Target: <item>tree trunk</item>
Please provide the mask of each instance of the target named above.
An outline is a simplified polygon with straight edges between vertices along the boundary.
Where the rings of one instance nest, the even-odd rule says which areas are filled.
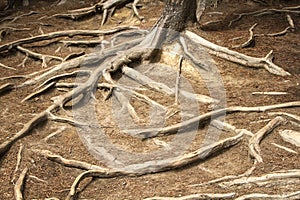
[[[184,30],[189,22],[195,22],[196,20],[196,13],[197,7],[196,0],[167,0],[167,4],[166,5],[163,13],[161,17],[156,25],[157,26],[161,28],[165,28],[180,32]]]

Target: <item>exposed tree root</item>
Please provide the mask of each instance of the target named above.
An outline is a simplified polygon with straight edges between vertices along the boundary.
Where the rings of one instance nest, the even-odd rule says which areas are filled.
[[[66,159],[59,155],[57,155],[49,151],[45,150],[32,150],[36,153],[43,156],[49,160],[50,160],[57,163],[61,164],[67,167],[76,168],[86,170],[105,170],[105,168],[95,165],[94,165],[84,162],[74,160],[70,160]]]
[[[298,107],[300,106],[300,102],[298,101],[299,102],[294,102],[279,104],[269,106],[253,107],[231,107],[223,109],[212,111],[199,116],[195,117],[183,122],[177,124],[162,128],[152,128],[140,130],[141,129],[136,129],[126,130],[126,133],[128,133],[134,136],[144,139],[160,136],[164,135],[168,135],[177,133],[180,128],[186,128],[196,123],[201,123],[213,117],[215,118],[226,113],[245,112],[264,112],[269,110],[280,109],[278,108]]]
[[[297,154],[299,153],[289,148],[285,147],[281,145],[275,144],[277,143],[272,143],[272,145],[273,145],[288,152],[290,153]]]
[[[54,60],[63,61],[63,58],[57,57],[58,56],[45,55],[37,53],[34,52],[20,46],[17,46],[17,49],[23,53],[25,53],[27,57],[28,56],[38,59],[42,61],[42,68],[46,68],[48,67],[47,64],[49,61]]]
[[[22,172],[19,177],[19,178],[16,183],[14,187],[14,191],[15,197],[16,200],[22,200],[24,199],[23,195],[23,191],[25,179],[28,171],[28,170],[27,166]]]
[[[5,65],[1,63],[0,62],[0,67],[5,69],[14,70],[16,71],[16,68],[10,67]]]
[[[253,25],[249,30],[250,33],[249,38],[247,41],[240,45],[232,47],[235,48],[246,48],[252,45],[253,45],[253,44],[255,41],[255,36],[253,30],[257,25],[257,23]]]
[[[17,161],[13,176],[12,181],[10,182],[15,183],[16,175],[16,174],[18,171],[19,170],[22,158],[22,153],[24,148],[23,144],[21,144],[19,149],[17,157]]]
[[[227,60],[233,62],[240,64],[244,66],[256,68],[264,68],[271,73],[276,75],[285,76],[289,75],[291,74],[287,72],[283,69],[276,65],[272,62],[273,58],[273,51],[272,51],[267,55],[263,58],[259,58],[248,56],[245,55],[228,49],[229,48],[222,47],[212,43],[206,40],[194,33],[186,30],[185,34],[187,37],[196,43],[205,47],[209,49],[209,51],[211,54],[216,56]]]
[[[68,11],[68,13],[63,14],[59,14],[53,15],[53,17],[66,18],[66,19],[77,20],[98,13],[102,13],[103,17],[102,18],[101,26],[102,25],[107,21],[109,10],[111,13],[110,15],[111,17],[114,11],[119,5],[126,4],[132,2],[132,8],[134,13],[140,21],[144,18],[139,15],[137,8],[137,5],[139,1],[140,0],[103,0],[105,1],[101,1],[90,7],[79,9]]]
[[[88,177],[107,178],[117,177],[124,176],[139,176],[152,173],[156,173],[165,171],[179,168],[188,165],[188,164],[201,161],[221,150],[228,148],[238,143],[243,138],[244,134],[239,134],[239,135],[219,141],[190,153],[185,154],[177,157],[159,161],[149,161],[145,163],[141,164],[137,164],[133,166],[128,166],[123,169],[106,169],[104,168],[100,170],[91,170],[84,172],[78,176],[72,185],[70,192],[67,199],[74,199],[76,194],[76,190],[78,186],[82,180]]]
[[[0,87],[0,95],[4,93],[13,89],[14,89],[14,85],[10,83],[6,83],[8,84],[5,84],[1,86]]]
[[[229,193],[225,194],[195,194],[186,196],[178,197],[157,197],[147,198],[143,200],[193,200],[198,199],[196,200],[201,200],[212,199],[210,200],[217,199],[215,200],[224,199],[231,199],[235,197],[236,195],[236,193]]]
[[[65,37],[84,36],[94,36],[107,35],[127,30],[133,29],[136,27],[118,27],[118,28],[107,30],[71,30],[54,32],[47,34],[45,34],[28,38],[22,39],[5,44],[0,46],[0,52],[8,50],[24,44],[27,44],[41,41],[46,40],[53,39],[61,37]]]
[[[191,187],[195,187],[208,185],[217,183],[221,183],[225,181],[234,180],[241,178],[248,177],[251,175],[256,168],[257,164],[257,162],[255,161],[253,166],[246,171],[245,173],[237,175],[232,175],[226,176],[216,179],[212,180],[208,182],[197,184],[191,185]]]
[[[270,112],[272,113],[268,113],[268,115],[273,116],[282,116],[286,117],[291,120],[296,121],[294,122],[300,123],[300,116],[295,115],[293,114],[282,112]]]
[[[273,96],[282,95],[286,95],[289,93],[285,92],[253,92],[252,95],[268,95]]]
[[[249,141],[249,149],[250,155],[254,158],[259,162],[263,162],[263,160],[260,154],[261,151],[259,145],[264,136],[269,133],[275,128],[280,125],[284,123],[286,121],[281,117],[276,117],[271,121],[264,127],[257,132]]]
[[[299,7],[285,7],[287,8],[279,9],[264,9],[252,12],[237,14],[238,17],[233,20],[230,21],[229,26],[230,26],[235,22],[241,19],[245,16],[259,16],[269,14],[299,14],[300,12]]]
[[[271,181],[281,181],[285,182],[287,178],[288,179],[299,179],[300,177],[300,170],[296,169],[297,170],[292,170],[282,171],[274,173],[268,174],[258,177],[244,177],[230,181],[221,183],[220,185],[224,187],[230,187],[239,185],[252,184],[265,184],[267,181],[268,183]]]
[[[300,191],[297,192],[295,192],[287,194],[277,195],[265,194],[257,193],[245,195],[239,197],[234,200],[239,200],[256,199],[299,199],[300,197]]]

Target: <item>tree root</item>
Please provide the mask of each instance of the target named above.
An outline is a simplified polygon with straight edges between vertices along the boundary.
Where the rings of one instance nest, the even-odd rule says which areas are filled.
[[[271,121],[264,127],[257,132],[249,141],[249,152],[252,157],[256,159],[259,163],[262,162],[263,162],[263,160],[260,154],[260,149],[259,144],[265,135],[269,133],[275,128],[284,123],[285,123],[285,120],[281,117],[276,117]]]
[[[279,104],[269,106],[253,107],[231,107],[223,109],[212,111],[199,116],[195,117],[183,122],[177,124],[162,128],[152,128],[140,130],[141,129],[136,129],[126,130],[126,133],[128,133],[131,135],[145,139],[160,136],[174,134],[176,134],[180,128],[186,128],[196,123],[198,124],[203,122],[211,118],[212,117],[217,117],[221,115],[238,112],[264,112],[269,110],[280,109],[278,108],[299,107],[300,105],[300,101],[294,102]]]
[[[34,52],[20,46],[17,46],[17,50],[19,50],[21,52],[26,54],[26,56],[29,56],[42,61],[42,68],[46,68],[48,67],[47,64],[49,62],[52,60],[64,61],[62,60],[64,59],[56,56],[46,55],[45,55],[37,53]]]
[[[297,169],[295,170],[279,171],[279,172],[268,174],[258,177],[244,177],[230,181],[221,183],[220,185],[225,188],[241,185],[250,184],[264,185],[267,183],[274,181],[285,181],[285,179],[299,179],[300,177],[300,170]]]
[[[297,7],[285,7],[287,8],[279,9],[264,9],[252,12],[237,14],[238,17],[233,20],[230,21],[229,26],[231,26],[234,22],[238,21],[244,17],[245,16],[251,16],[251,15],[255,16],[259,16],[269,14],[299,14],[300,12],[300,11],[296,10],[300,8]]]
[[[108,16],[108,12],[111,11],[112,14],[117,6],[131,2],[132,2],[132,8],[134,13],[140,21],[144,18],[139,15],[137,8],[137,5],[139,1],[140,0],[104,0],[106,1],[101,1],[90,7],[68,11],[68,13],[63,14],[59,14],[53,15],[53,17],[66,18],[66,19],[77,20],[98,13],[102,13],[103,16],[102,19],[101,25],[104,25],[107,20]]]
[[[235,199],[235,200],[239,200],[256,199],[299,199],[300,197],[300,191],[296,192],[290,193],[289,194],[277,195],[264,194],[258,193],[250,194],[241,196]]]
[[[118,28],[107,30],[71,30],[54,32],[50,33],[22,39],[11,42],[0,46],[0,52],[4,51],[9,50],[16,47],[21,45],[26,44],[37,42],[45,40],[53,39],[61,37],[65,37],[84,36],[94,36],[96,37],[102,35],[107,35],[115,33],[122,31],[133,29],[137,28],[135,27],[118,27]]]
[[[195,200],[195,199],[199,200],[203,200],[210,199],[212,200],[217,199],[215,200],[224,199],[231,199],[235,197],[236,195],[236,193],[229,193],[225,194],[195,194],[186,196],[178,197],[157,197],[147,198],[143,200]]]
[[[86,170],[104,170],[105,168],[95,165],[90,164],[85,162],[73,160],[69,160],[62,157],[63,156],[58,155],[46,150],[40,150],[34,149],[32,151],[46,158],[47,159],[60,164],[64,166],[72,168],[76,168]]]
[[[255,38],[256,36],[254,34],[253,30],[257,25],[257,23],[253,25],[249,30],[250,33],[249,38],[247,41],[240,45],[232,47],[235,48],[246,48],[250,46],[255,42]]]
[[[295,121],[295,122],[300,124],[300,116],[294,115],[289,113],[281,112],[272,112],[267,114],[270,116],[283,116],[289,118],[291,120]]]
[[[0,95],[4,93],[13,89],[14,89],[14,85],[10,83],[6,83],[8,84],[5,84],[1,86],[0,87]]]
[[[68,200],[74,199],[76,193],[76,189],[82,180],[88,177],[106,178],[110,178],[124,176],[140,176],[152,173],[157,173],[170,170],[179,168],[195,162],[198,162],[203,160],[210,156],[215,154],[215,153],[235,145],[241,141],[244,135],[245,134],[240,134],[233,137],[225,139],[202,148],[190,153],[185,154],[181,156],[179,156],[165,160],[157,161],[150,161],[143,164],[138,164],[133,166],[129,166],[123,169],[117,170],[119,169],[106,169],[104,168],[100,170],[91,170],[81,173],[76,179],[73,183],[69,194],[67,198]]]
[[[16,71],[18,69],[11,67],[10,67],[1,63],[0,62],[0,67],[6,69],[12,70]]]
[[[18,171],[19,170],[22,158],[22,153],[24,148],[23,144],[21,144],[19,149],[17,157],[17,161],[16,166],[14,171],[12,181],[10,182],[15,183],[16,178],[16,174]]]
[[[23,189],[25,180],[28,170],[27,166],[22,172],[19,177],[19,178],[16,183],[14,187],[14,191],[15,197],[16,200],[21,200],[25,199],[23,197]]]
[[[244,177],[249,177],[253,172],[256,168],[257,164],[257,162],[255,161],[253,166],[246,171],[245,173],[238,175],[232,175],[226,176],[216,179],[209,181],[205,183],[203,183],[191,185],[191,187],[195,187],[209,185],[217,183],[220,183],[225,181],[234,180]]]
[[[285,147],[281,145],[275,144],[277,143],[273,143],[271,144],[278,148],[282,149],[290,153],[297,154],[299,153],[289,148]]]
[[[194,33],[189,31],[185,31],[185,35],[191,40],[196,43],[207,48],[211,54],[229,61],[237,63],[244,66],[256,68],[264,68],[271,73],[277,75],[284,76],[291,75],[283,69],[276,65],[272,62],[273,58],[273,51],[272,51],[267,55],[263,58],[258,58],[249,56],[230,50],[227,48],[219,46],[210,42],[206,40]]]

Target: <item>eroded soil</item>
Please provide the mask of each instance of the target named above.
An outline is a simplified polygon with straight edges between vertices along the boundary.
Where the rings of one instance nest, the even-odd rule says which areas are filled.
[[[216,184],[204,186],[192,187],[192,185],[205,182],[228,175],[237,175],[243,173],[252,166],[253,161],[249,157],[246,139],[237,145],[205,160],[177,170],[143,176],[93,180],[84,191],[80,193],[79,199],[140,199],[156,196],[169,196],[176,197],[198,193],[224,193],[235,192],[237,196],[252,193],[283,194],[300,190],[300,184],[276,184],[261,186],[254,184],[223,188]],[[25,199],[42,199],[54,197],[63,199],[67,196],[70,186],[82,170],[69,168],[48,160],[36,154],[32,149],[47,149],[69,159],[79,160],[103,166],[107,163],[92,157],[79,138],[77,129],[66,124],[47,122],[30,132],[30,134],[13,145],[9,152],[0,159],[0,199],[14,199],[13,189],[14,185],[12,181],[20,145],[24,145],[20,169],[16,173],[17,179],[22,169],[27,166],[29,170],[24,190]],[[295,23],[296,29],[283,36],[273,37],[258,37],[254,47],[237,50],[248,55],[262,57],[273,50],[275,57],[275,63],[292,74],[287,77],[282,77],[271,74],[263,69],[257,69],[247,68],[215,57],[211,57],[220,73],[227,99],[223,99],[227,106],[256,106],[269,105],[300,100],[300,30],[300,15],[290,15]],[[132,17],[132,9],[125,7],[116,10],[114,15],[104,26],[100,28],[101,15],[92,16],[79,21],[72,21],[64,19],[52,18],[51,16],[65,11],[89,6],[98,1],[75,1],[71,0],[62,6],[56,6],[54,1],[39,1],[35,4],[25,8],[18,7],[14,10],[6,13],[1,12],[1,28],[6,27],[6,34],[0,44],[44,33],[75,29],[107,29],[118,26],[133,25],[142,28],[150,28],[159,17],[162,12],[164,4],[160,1],[141,1],[140,14],[146,19],[141,23],[136,17]],[[248,30],[253,24],[259,23],[254,32],[263,34],[280,32],[288,26],[286,15],[277,14],[257,16],[247,16],[228,27],[228,22],[234,18],[234,13],[258,10],[264,7],[254,4],[247,4],[242,1],[232,1],[228,4],[222,3],[216,8],[209,8],[205,13],[202,21],[222,20],[202,27],[194,25],[188,29],[197,33],[206,39],[222,46],[231,47],[245,42],[249,34]],[[0,142],[3,142],[21,129],[23,124],[27,122],[31,117],[48,107],[51,103],[51,98],[63,93],[63,91],[52,90],[32,100],[20,103],[34,88],[29,87],[15,90],[0,96]],[[287,123],[275,130],[264,139],[261,144],[263,163],[259,164],[253,174],[257,176],[280,170],[300,169],[299,155],[300,148],[283,141],[279,134],[280,130],[290,129],[300,131],[300,125]],[[106,126],[104,130],[113,144],[127,151],[147,153],[157,149],[171,141],[172,137],[165,137],[143,141],[129,136],[122,133],[112,113],[113,100],[103,101],[103,97],[106,93],[99,92],[96,96],[99,100],[97,107],[98,120],[101,125]],[[0,68],[1,77],[29,74],[41,70],[41,62],[30,58],[26,61],[25,66],[19,66],[26,56],[14,50],[0,54],[0,62],[8,66],[15,67],[17,71],[9,70]],[[238,113],[226,115],[226,121],[240,129],[246,129],[254,133],[266,125],[273,117],[265,113]],[[60,43],[55,43],[45,46],[46,42],[25,46],[36,52],[64,57],[71,53],[92,52],[94,48],[78,47],[67,47]],[[189,81],[195,93],[209,95],[209,91],[200,76],[192,70],[183,69],[183,77]],[[189,146],[189,151],[199,148],[207,131],[207,126],[200,127],[196,136]],[[137,113],[144,119],[144,123],[148,123],[149,106],[137,101],[131,103],[138,108]],[[153,92],[146,93],[153,99],[166,106],[172,106],[173,99]],[[275,96],[261,95],[252,95],[253,92],[287,92],[287,94]],[[23,17],[14,21],[4,18],[20,16],[31,11],[37,11],[32,15]],[[293,108],[282,110],[275,110],[300,115],[300,108]],[[273,145],[275,143],[292,149],[299,154],[290,153]],[[63,131],[45,142],[44,138],[62,127]],[[289,1],[273,7],[280,7],[297,5],[297,1]],[[205,113],[211,109],[208,105],[199,105],[199,113]],[[176,114],[165,123],[170,124],[177,123],[180,118]],[[222,131],[220,138],[226,138],[235,134]],[[176,79],[176,74],[170,74],[164,81],[169,82],[170,77]],[[72,109],[66,112],[72,116]],[[14,81],[21,83],[22,79],[18,79]],[[51,62],[49,67],[57,63]],[[160,81],[163,77],[155,77]],[[161,71],[161,76],[167,72]],[[83,38],[73,37],[74,40]],[[3,1],[0,6],[4,7]],[[80,188],[85,187],[82,183]]]

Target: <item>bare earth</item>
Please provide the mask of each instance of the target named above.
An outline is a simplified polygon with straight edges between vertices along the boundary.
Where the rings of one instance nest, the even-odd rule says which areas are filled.
[[[299,177],[288,182],[273,182],[265,185],[253,184],[246,184],[224,187],[217,184],[192,186],[229,175],[239,175],[251,168],[253,164],[248,152],[248,142],[246,138],[235,146],[210,157],[204,161],[198,162],[180,169],[137,177],[126,177],[107,179],[95,179],[79,194],[78,199],[141,199],[157,196],[179,197],[186,195],[201,193],[236,193],[236,197],[251,193],[284,194],[300,191]],[[79,138],[77,129],[67,124],[52,122],[46,122],[35,129],[27,136],[15,143],[6,155],[0,158],[0,199],[14,199],[14,182],[25,167],[29,168],[24,190],[25,199],[65,198],[75,178],[84,171],[79,169],[69,168],[51,161],[36,153],[33,149],[46,149],[67,158],[105,166],[103,162],[94,158],[87,150]],[[295,23],[295,30],[289,31],[286,35],[274,37],[257,37],[254,47],[235,50],[251,56],[263,57],[273,50],[275,57],[274,62],[292,75],[283,77],[271,74],[263,69],[247,68],[212,56],[221,75],[226,94],[226,106],[263,106],[295,101],[300,101],[300,15],[290,15]],[[17,30],[7,29],[7,34],[0,43],[0,45],[16,40],[44,33],[75,29],[99,29],[102,16],[98,15],[92,16],[79,21],[73,21],[65,19],[51,18],[52,15],[73,9],[86,7],[98,1],[70,1],[62,6],[55,6],[54,1],[39,1],[34,5],[24,8],[17,7],[14,12],[10,12],[0,17],[0,27],[28,28],[28,30]],[[205,13],[203,21],[220,20],[222,21],[200,28],[195,25],[189,29],[210,41],[222,46],[230,47],[241,44],[247,40],[249,35],[249,28],[256,23],[255,33],[265,34],[280,32],[288,26],[286,15],[276,14],[257,16],[247,16],[228,27],[229,20],[235,19],[233,13],[257,10],[264,8],[256,4],[250,5],[233,1],[227,4],[222,3],[216,8],[209,8]],[[3,142],[21,129],[23,124],[50,105],[52,97],[59,95],[62,91],[52,90],[34,99],[21,103],[24,98],[33,91],[33,87],[12,90],[11,92],[0,95],[0,142]],[[300,148],[283,141],[279,134],[280,130],[291,130],[300,131],[300,124],[289,122],[277,128],[265,137],[260,144],[263,163],[259,163],[251,176],[260,176],[282,170],[289,170],[300,169],[300,164],[299,160]],[[104,130],[112,143],[129,151],[147,153],[169,142],[172,136],[165,136],[155,140],[151,139],[143,141],[121,133],[111,112],[112,100],[104,101],[103,96],[108,93],[100,92],[96,96],[99,100],[97,108],[99,123],[105,126],[110,126]],[[162,13],[164,5],[161,1],[141,1],[140,14],[146,21],[140,22],[136,17],[132,17],[132,9],[125,7],[116,10],[114,16],[100,29],[108,29],[118,26],[133,25],[142,28],[150,28]],[[29,74],[41,70],[41,62],[30,58],[26,61],[25,66],[19,66],[23,61],[25,55],[14,50],[0,53],[0,63],[17,68],[17,71],[0,68],[0,77]],[[234,113],[226,116],[226,122],[240,129],[246,129],[254,134],[267,124],[271,119],[276,118],[265,113]],[[64,57],[72,53],[93,52],[94,48],[76,47],[67,47],[60,43],[55,43],[45,46],[46,42],[24,45],[36,52]],[[208,91],[200,76],[183,68],[183,75],[190,83],[196,93],[209,95]],[[198,149],[207,131],[207,126],[201,126],[187,151]],[[137,108],[137,112],[147,122],[149,108],[140,102],[132,102]],[[148,95],[160,103],[168,106],[172,105],[172,98],[157,96],[155,92]],[[18,171],[14,173],[17,161],[17,155],[22,144],[24,146],[21,163]],[[13,17],[21,15],[35,10],[37,14],[23,17],[14,21],[10,20],[2,21],[7,17]],[[286,112],[300,116],[300,108],[277,109],[276,112]],[[274,96],[266,95],[253,95],[252,92],[287,92],[287,94]],[[211,109],[208,105],[199,105],[199,113],[203,114]],[[64,130],[45,142],[43,138],[62,128]],[[288,1],[276,7],[293,6],[297,5],[297,1]],[[235,133],[222,132],[220,140],[235,135]],[[292,149],[298,153],[292,153],[277,147],[273,143]],[[175,115],[166,122],[171,125],[177,122],[179,118]],[[80,184],[80,190],[92,179],[87,179]],[[57,63],[53,61],[48,63],[49,67]],[[222,12],[222,15],[209,12]],[[5,8],[1,1],[0,8]],[[0,85],[7,83],[1,80]],[[81,39],[76,36],[72,39]],[[69,109],[68,114],[73,114]]]

